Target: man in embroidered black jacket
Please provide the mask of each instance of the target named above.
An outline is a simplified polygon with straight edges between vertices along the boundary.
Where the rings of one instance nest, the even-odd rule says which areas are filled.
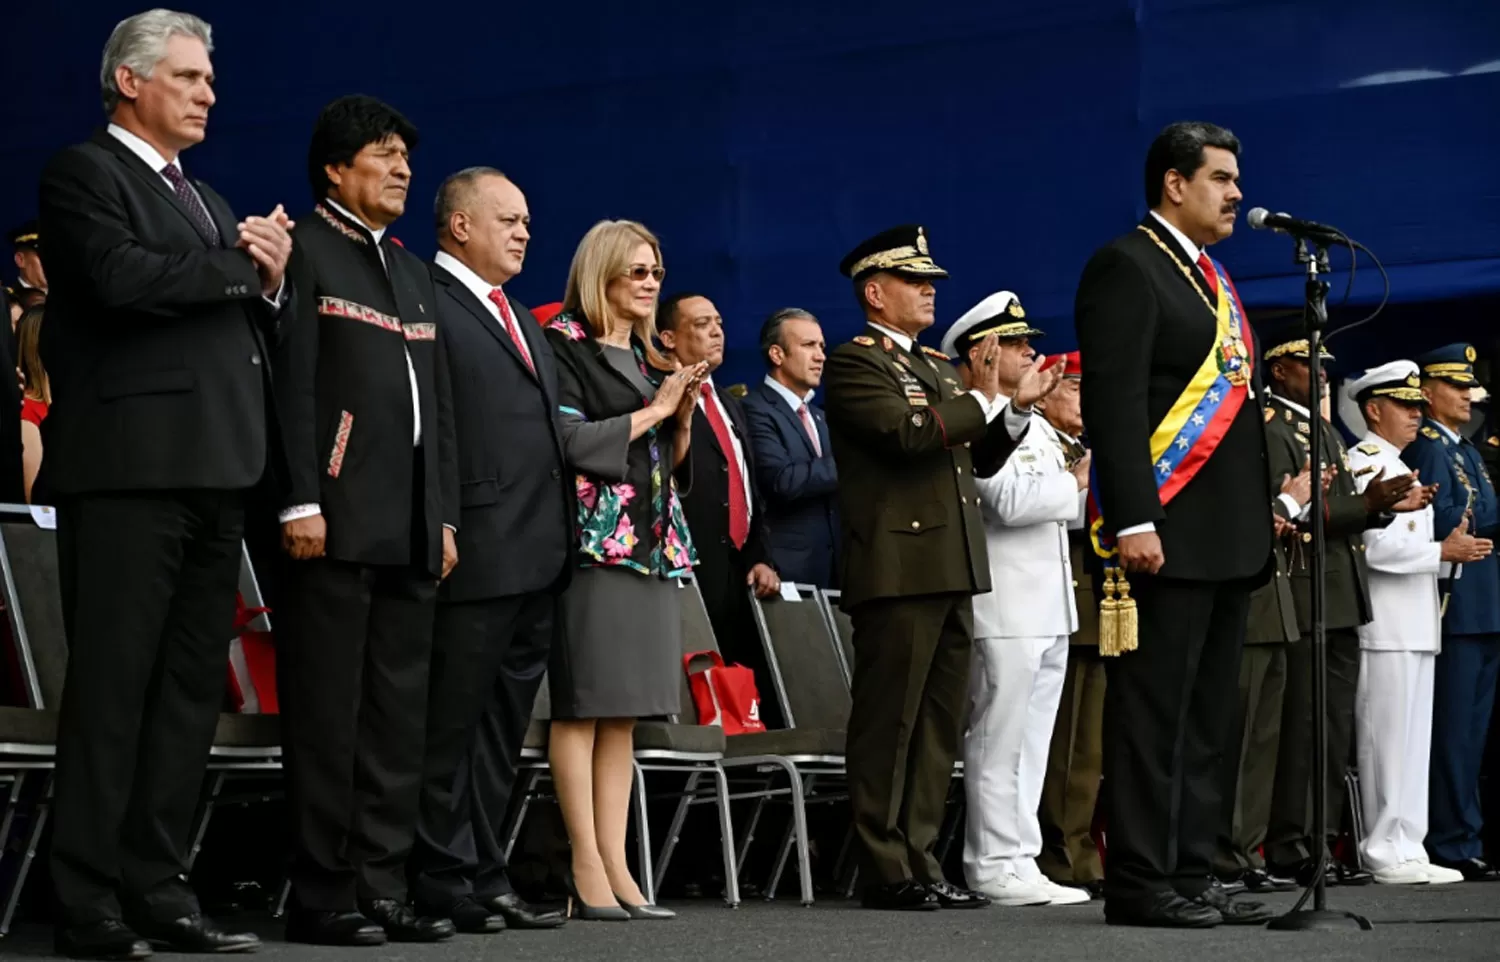
[[[420,918],[407,907],[405,862],[412,847],[418,806],[436,588],[458,560],[454,540],[459,505],[451,396],[430,276],[424,264],[388,236],[386,229],[404,210],[416,130],[397,111],[368,97],[345,97],[325,107],[314,131],[307,167],[317,205],[297,224],[292,274],[305,292],[278,359],[275,390],[284,422],[291,485],[281,513],[283,546],[290,557],[279,615],[278,677],[293,845],[287,939],[320,944],[357,945],[445,939],[455,931],[447,919]]]

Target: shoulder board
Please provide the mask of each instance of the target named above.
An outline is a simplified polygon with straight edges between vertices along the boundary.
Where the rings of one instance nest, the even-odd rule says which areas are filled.
[[[1422,436],[1432,440],[1440,440],[1440,433],[1434,428],[1430,426],[1424,426],[1419,430]]]
[[[1380,453],[1380,447],[1373,443],[1363,443],[1356,446],[1355,450],[1366,455],[1373,456]]]
[[[920,349],[923,354],[945,361],[951,361],[950,356],[928,346],[922,345]]]
[[[873,346],[875,343],[874,339],[868,336],[860,335],[853,338],[852,342],[861,346]]]
[[[1487,440],[1487,444],[1494,447],[1500,447],[1500,436],[1490,436]]]
[[[1367,465],[1354,471],[1354,477],[1360,477],[1373,472],[1377,469],[1376,465],[1370,464],[1372,465]]]
[[[1275,417],[1275,408],[1267,404],[1264,409],[1264,418],[1266,423],[1269,423],[1273,421]]]

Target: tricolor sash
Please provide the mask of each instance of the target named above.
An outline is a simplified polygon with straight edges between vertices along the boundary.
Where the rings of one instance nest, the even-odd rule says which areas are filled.
[[[1212,455],[1247,398],[1253,365],[1252,335],[1235,289],[1221,265],[1209,258],[1216,279],[1216,303],[1211,303],[1192,274],[1149,228],[1141,228],[1167,253],[1192,282],[1217,318],[1216,335],[1210,352],[1150,438],[1150,450],[1160,502],[1164,507],[1188,484]],[[1133,601],[1129,601],[1124,572],[1120,570],[1114,532],[1109,528],[1098,500],[1097,465],[1092,468],[1087,506],[1090,538],[1095,553],[1103,560],[1105,571],[1105,600],[1101,607],[1101,619],[1106,619],[1124,602],[1128,602],[1133,614]],[[1121,637],[1116,651],[1106,651],[1104,640],[1110,629],[1101,621],[1101,653],[1111,654],[1135,648],[1134,639]],[[1112,596],[1116,590],[1121,591],[1119,601]]]

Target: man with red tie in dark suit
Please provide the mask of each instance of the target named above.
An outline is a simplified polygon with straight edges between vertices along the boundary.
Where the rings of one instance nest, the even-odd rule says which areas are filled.
[[[768,665],[753,620],[746,586],[763,598],[780,590],[780,578],[769,562],[764,529],[764,505],[759,496],[747,422],[741,403],[713,383],[712,372],[724,362],[723,321],[713,303],[701,294],[681,293],[662,301],[656,320],[663,347],[684,367],[705,361],[711,374],[703,382],[698,407],[702,417],[693,419],[692,486],[683,499],[683,508],[699,558],[694,574],[725,660],[753,669],[756,677],[762,717],[768,728],[781,728],[780,715],[772,691]]]
[[[1271,913],[1258,903],[1232,902],[1208,883],[1222,810],[1220,760],[1230,728],[1251,591],[1270,575],[1272,521],[1262,413],[1263,394],[1250,329],[1227,275],[1204,250],[1232,233],[1240,200],[1237,137],[1212,123],[1181,123],[1166,128],[1151,145],[1144,168],[1148,216],[1133,230],[1097,251],[1085,267],[1076,298],[1075,320],[1083,366],[1083,419],[1094,451],[1096,501],[1139,612],[1139,647],[1108,660],[1105,711],[1104,791],[1109,820],[1105,886],[1106,920],[1112,924],[1194,927],[1265,922]]]
[[[825,588],[835,587],[839,530],[837,507],[837,471],[822,410],[812,403],[825,360],[825,343],[820,324],[811,314],[793,307],[776,310],[761,328],[761,350],[770,370],[762,384],[749,390],[743,403],[750,430],[751,447],[757,466],[757,482],[765,501],[768,548],[772,562],[783,579]]]
[[[435,207],[440,251],[431,267],[453,384],[461,511],[457,537],[460,563],[440,590],[434,635],[420,823],[410,870],[414,900],[429,914],[450,917],[460,932],[490,932],[505,928],[552,928],[564,923],[561,913],[537,911],[519,898],[507,877],[504,839],[499,831],[514,787],[522,744],[556,633],[561,629],[557,602],[570,577],[573,540],[573,475],[564,471],[556,418],[559,406],[556,367],[547,339],[529,310],[501,289],[521,272],[527,248],[530,218],[525,196],[515,184],[494,168],[474,167],[453,174],[440,186]]]
[[[58,498],[58,553],[70,656],[59,724],[51,871],[61,913],[56,948],[77,958],[140,958],[151,953],[146,939],[187,952],[251,951],[260,944],[255,935],[227,933],[203,917],[187,880],[191,826],[221,704],[241,560],[245,494],[269,474],[282,475],[266,360],[268,344],[291,311],[284,273],[292,245],[283,211],[238,221],[219,194],[183,172],[180,153],[203,140],[214,97],[210,26],[195,16],[155,9],[120,22],[105,47],[101,86],[111,124],[88,142],[62,150],[45,168],[40,187],[41,236],[51,286],[41,348],[52,386],[43,475]]]

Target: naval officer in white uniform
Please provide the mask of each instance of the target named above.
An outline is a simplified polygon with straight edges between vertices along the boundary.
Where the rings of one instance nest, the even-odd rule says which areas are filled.
[[[1357,629],[1361,652],[1355,711],[1356,742],[1366,834],[1360,848],[1364,864],[1382,884],[1433,884],[1463,881],[1460,872],[1431,864],[1423,845],[1428,826],[1429,759],[1433,709],[1434,663],[1440,647],[1439,574],[1447,565],[1479,560],[1490,552],[1490,542],[1470,536],[1463,525],[1436,541],[1431,505],[1418,510],[1398,513],[1389,525],[1363,532],[1373,620]],[[1363,421],[1368,433],[1349,453],[1356,489],[1362,492],[1374,477],[1406,473],[1400,452],[1415,439],[1422,417],[1423,396],[1416,363],[1397,361],[1370,370],[1345,385],[1344,418],[1356,430]]]
[[[1038,813],[1051,736],[1065,678],[1070,634],[1078,629],[1067,528],[1081,513],[1089,467],[1087,456],[1069,471],[1060,438],[1043,417],[1033,417],[1029,430],[998,475],[978,480],[993,590],[974,598],[975,657],[970,672],[970,719],[963,750],[968,808],[964,862],[968,884],[1002,906],[1087,903],[1088,892],[1051,883],[1035,864],[1043,844]],[[970,351],[992,333],[999,338],[1000,393],[1011,396],[1037,359],[1028,339],[1043,333],[1029,325],[1017,296],[1004,290],[983,300],[956,322],[943,340],[943,352],[953,357],[966,381],[971,381]]]

